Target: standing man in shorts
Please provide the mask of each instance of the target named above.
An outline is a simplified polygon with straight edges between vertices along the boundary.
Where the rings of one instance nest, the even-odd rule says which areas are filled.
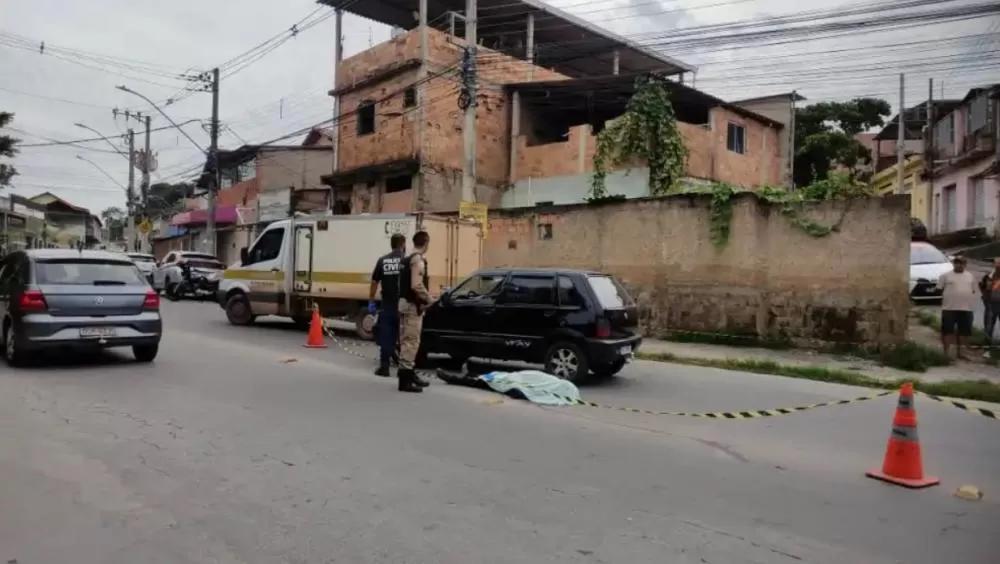
[[[975,305],[979,297],[979,288],[974,276],[966,270],[966,258],[957,255],[953,260],[953,271],[941,275],[937,284],[943,291],[941,326],[942,342],[945,354],[948,355],[950,345],[953,341],[956,346],[956,357],[965,360],[962,351],[962,343],[964,338],[970,337],[973,323],[973,313]]]

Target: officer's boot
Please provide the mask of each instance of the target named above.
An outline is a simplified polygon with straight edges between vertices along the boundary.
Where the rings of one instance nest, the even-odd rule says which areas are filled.
[[[375,375],[383,377],[388,377],[391,375],[389,366],[386,364],[381,364],[374,372]]]
[[[414,371],[411,369],[400,369],[397,371],[398,381],[398,391],[405,392],[411,392],[420,393],[423,389],[414,381],[415,375]]]

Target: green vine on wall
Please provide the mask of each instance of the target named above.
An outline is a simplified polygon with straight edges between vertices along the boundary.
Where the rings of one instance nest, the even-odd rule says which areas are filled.
[[[606,186],[607,170],[623,165],[632,159],[643,159],[649,168],[649,186],[651,195],[666,195],[683,176],[687,152],[677,125],[674,111],[664,79],[651,76],[643,76],[636,79],[635,92],[627,104],[625,113],[611,122],[597,135],[596,150],[593,160],[594,166],[589,201],[602,201],[609,197]]]

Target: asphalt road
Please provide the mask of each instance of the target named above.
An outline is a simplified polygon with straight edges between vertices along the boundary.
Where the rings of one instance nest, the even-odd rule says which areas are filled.
[[[28,369],[0,369],[0,561],[20,564],[295,563],[590,563],[997,562],[1000,546],[1000,423],[917,397],[925,467],[944,480],[941,486],[916,492],[865,479],[864,470],[880,464],[894,406],[894,397],[766,419],[724,421],[644,415],[587,407],[543,408],[477,390],[435,383],[424,395],[397,394],[393,381],[372,377],[370,362],[337,349],[305,350],[303,335],[278,322],[252,328],[229,327],[214,304],[164,304],[168,330],[156,364],[136,365],[126,351],[93,358],[56,357]],[[864,395],[869,389],[640,361],[609,382],[581,390],[592,401],[660,410],[713,411],[782,407]],[[965,482],[979,486],[987,496],[977,503],[956,499],[951,493]]]

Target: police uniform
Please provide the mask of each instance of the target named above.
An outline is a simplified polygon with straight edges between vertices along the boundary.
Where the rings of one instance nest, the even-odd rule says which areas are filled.
[[[428,290],[429,282],[426,261],[422,253],[418,251],[406,258],[400,281],[403,288],[399,302],[399,311],[401,322],[401,346],[398,376],[400,391],[418,391],[414,388],[428,385],[415,374],[415,364],[420,345],[422,327],[423,313],[432,300]]]
[[[372,280],[379,283],[381,287],[381,311],[379,315],[377,340],[380,350],[380,369],[384,369],[387,373],[391,357],[395,354],[399,337],[399,321],[398,308],[400,296],[400,274],[403,267],[404,253],[400,248],[380,257],[377,261],[372,274]]]

